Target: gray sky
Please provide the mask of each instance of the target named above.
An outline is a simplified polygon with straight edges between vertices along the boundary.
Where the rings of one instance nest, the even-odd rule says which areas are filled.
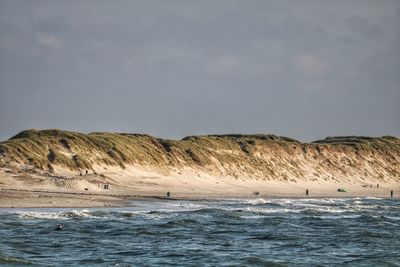
[[[26,128],[57,128],[87,132],[94,131],[139,132],[166,138],[180,138],[187,135],[221,133],[273,133],[308,141],[335,135],[400,135],[400,1],[350,1],[256,0],[228,1],[174,1],[170,0],[150,1],[10,1],[0,0],[0,139],[4,140]]]

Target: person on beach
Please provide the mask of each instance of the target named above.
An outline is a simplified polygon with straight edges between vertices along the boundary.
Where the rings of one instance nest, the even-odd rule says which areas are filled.
[[[379,184],[377,184],[377,188],[379,188]]]
[[[170,193],[169,190],[166,194],[168,198],[170,197]]]
[[[309,196],[309,189],[306,189],[306,196]]]
[[[393,190],[391,190],[391,198],[393,198]]]

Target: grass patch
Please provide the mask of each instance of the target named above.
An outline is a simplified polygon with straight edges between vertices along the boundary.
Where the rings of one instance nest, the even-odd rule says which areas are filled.
[[[54,129],[56,130],[29,130],[21,132],[8,140],[0,143],[0,153],[3,165],[12,162],[31,165],[44,170],[50,170],[50,166],[58,165],[74,170],[92,169],[93,163],[124,168],[129,164],[155,165],[160,167],[177,166],[198,166],[202,167],[218,163],[233,166],[239,166],[243,163],[250,164],[254,169],[269,168],[268,166],[261,166],[255,155],[255,152],[269,153],[277,149],[292,151],[297,146],[321,152],[319,146],[328,147],[333,147],[358,150],[362,149],[389,150],[400,149],[400,138],[385,136],[377,138],[352,136],[342,137],[331,137],[308,144],[304,144],[294,139],[275,135],[241,135],[237,134],[217,135],[189,136],[179,140],[166,140],[143,134],[120,134],[104,132],[98,132],[87,134]]]

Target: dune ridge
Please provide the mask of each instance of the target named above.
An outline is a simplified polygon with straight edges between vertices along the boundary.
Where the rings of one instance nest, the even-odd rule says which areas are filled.
[[[396,185],[400,185],[400,139],[392,136],[374,137],[329,137],[309,143],[303,143],[291,138],[273,135],[239,135],[235,134],[192,136],[186,137],[181,140],[170,140],[153,137],[145,134],[136,134],[97,132],[88,134],[59,130],[26,130],[7,140],[0,143],[0,167],[3,171],[2,188],[42,188],[54,190],[85,190],[92,192],[99,191],[104,183],[111,184],[114,191],[106,191],[143,195],[160,194],[166,190],[185,191],[187,195],[194,194],[198,191],[231,194],[244,190],[271,188],[278,183],[284,190],[292,186],[299,189],[317,184],[356,184],[363,187],[378,183]]]
[[[8,166],[29,167],[33,170],[57,173],[57,166],[74,172],[87,169],[101,173],[101,167],[118,167],[122,170],[131,165],[147,166],[162,170],[188,168],[208,173],[212,175],[285,181],[326,179],[356,179],[363,180],[369,178],[400,181],[400,139],[392,136],[376,137],[330,137],[310,143],[302,143],[294,139],[272,135],[220,135],[190,136],[178,141],[162,139],[142,134],[91,133],[87,134],[58,130],[28,130],[20,133],[6,141],[0,143],[0,163],[2,167]]]

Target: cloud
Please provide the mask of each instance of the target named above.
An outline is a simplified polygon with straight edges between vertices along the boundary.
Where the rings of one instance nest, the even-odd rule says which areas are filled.
[[[10,51],[15,50],[18,45],[18,41],[16,37],[11,35],[4,34],[0,36],[0,49],[5,49],[3,50]]]
[[[382,30],[381,30],[375,25],[370,23],[367,19],[360,15],[356,14],[357,15],[353,15],[344,21],[348,24],[352,30],[360,34],[364,35],[377,36],[381,34],[382,34]]]
[[[400,10],[398,1],[350,0],[345,2],[299,0],[205,1],[106,1],[57,1],[39,2],[0,1],[0,120],[2,124],[0,137],[7,137],[24,128],[35,127],[51,128],[55,127],[87,131],[101,130],[143,132],[164,137],[178,138],[185,134],[207,133],[232,131],[241,132],[258,132],[267,131],[309,140],[335,134],[400,134],[399,75]],[[60,100],[70,99],[69,103]],[[360,122],[356,127],[354,121]]]
[[[296,69],[303,74],[310,75],[316,75],[321,74],[326,71],[327,71],[328,67],[328,65],[320,59],[317,55],[311,54],[301,54],[294,58],[294,64]]]
[[[38,33],[36,37],[38,42],[40,44],[54,48],[59,48],[65,45],[65,41],[61,39],[54,36],[48,35],[49,34],[40,33],[39,35]]]

